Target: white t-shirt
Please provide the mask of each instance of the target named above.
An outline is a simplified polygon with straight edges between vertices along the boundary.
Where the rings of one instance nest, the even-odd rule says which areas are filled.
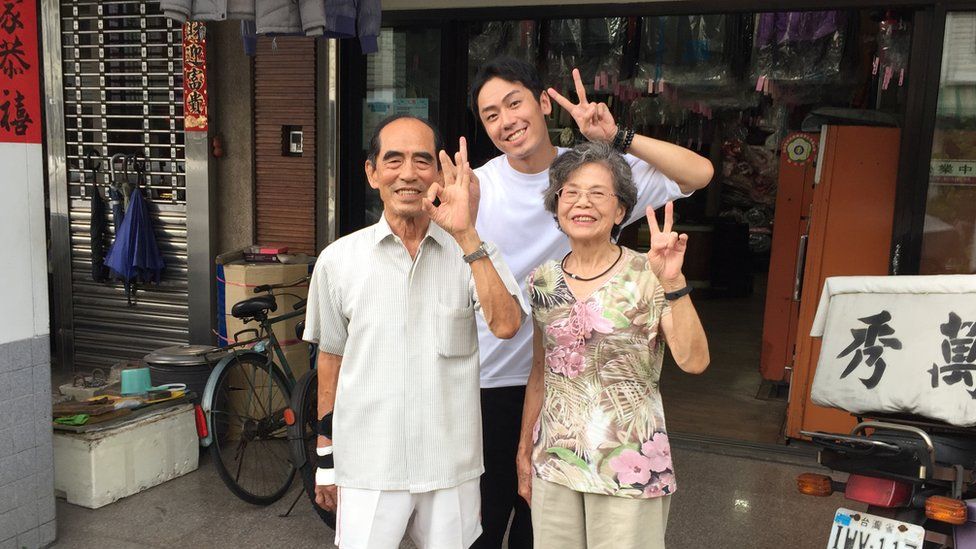
[[[568,238],[559,228],[551,213],[544,209],[542,194],[549,185],[548,170],[535,174],[524,174],[513,169],[504,155],[500,155],[475,170],[480,183],[481,195],[476,227],[481,238],[496,245],[520,286],[525,302],[529,302],[524,280],[534,268],[548,260],[560,260],[570,249]],[[481,365],[481,388],[489,388],[525,385],[531,371],[533,322],[524,322],[520,330],[511,340],[500,340],[489,331],[483,319],[478,317],[478,330]],[[645,210],[648,205],[659,207],[671,200],[691,196],[682,192],[676,183],[645,162],[631,155],[624,155],[633,170],[633,176],[638,192],[638,200],[631,216],[624,224],[629,224],[645,216]],[[559,148],[557,154],[561,155],[569,149]]]

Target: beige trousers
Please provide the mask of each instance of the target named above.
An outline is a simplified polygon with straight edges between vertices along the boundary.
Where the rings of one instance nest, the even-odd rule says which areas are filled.
[[[670,496],[645,499],[635,499],[578,492],[561,485],[534,478],[532,486],[531,508],[534,542],[535,549],[663,549],[665,532],[670,504]]]

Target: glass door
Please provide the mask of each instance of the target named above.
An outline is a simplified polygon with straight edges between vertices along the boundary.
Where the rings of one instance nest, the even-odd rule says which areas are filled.
[[[976,12],[948,12],[946,21],[939,92],[930,166],[929,182],[925,211],[919,274],[976,274]]]
[[[441,92],[441,29],[422,27],[395,28],[383,27],[379,39],[379,52],[364,56],[355,50],[344,58],[345,87],[343,104],[350,106],[342,112],[340,153],[345,167],[341,175],[339,232],[343,235],[378,221],[383,208],[378,192],[369,187],[364,170],[370,136],[378,124],[388,116],[396,114],[409,114],[428,119],[436,125],[440,124]]]

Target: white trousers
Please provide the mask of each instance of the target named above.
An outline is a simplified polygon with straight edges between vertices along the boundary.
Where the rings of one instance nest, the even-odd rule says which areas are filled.
[[[339,487],[335,544],[341,549],[396,549],[407,532],[419,549],[468,549],[482,533],[480,521],[480,480],[476,478],[455,487],[422,493],[411,493],[407,491],[384,491]]]

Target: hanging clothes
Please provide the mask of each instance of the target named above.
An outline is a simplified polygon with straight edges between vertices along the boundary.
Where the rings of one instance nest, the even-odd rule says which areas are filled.
[[[256,0],[160,0],[160,8],[165,17],[184,23],[189,20],[198,21],[218,21],[230,19],[254,19]]]
[[[753,75],[757,80],[757,90],[762,90],[766,81],[770,80],[799,82],[804,81],[820,82],[839,75],[845,49],[848,27],[852,19],[845,11],[821,11],[817,12],[783,12],[758,14],[755,33],[753,64]]]
[[[262,0],[258,3],[254,0],[161,0],[160,7],[165,16],[182,24],[189,20],[200,21],[244,20],[254,22],[254,27],[241,27],[246,53],[250,51],[249,43],[252,31],[257,35],[294,35],[321,36],[329,38],[358,38],[362,52],[366,54],[378,52],[378,41],[381,19],[381,0]]]
[[[112,273],[124,282],[127,303],[132,304],[131,296],[134,291],[133,285],[139,282],[159,284],[165,263],[157,245],[153,224],[145,201],[138,186],[132,192],[129,205],[114,242],[107,255],[105,263]]]

